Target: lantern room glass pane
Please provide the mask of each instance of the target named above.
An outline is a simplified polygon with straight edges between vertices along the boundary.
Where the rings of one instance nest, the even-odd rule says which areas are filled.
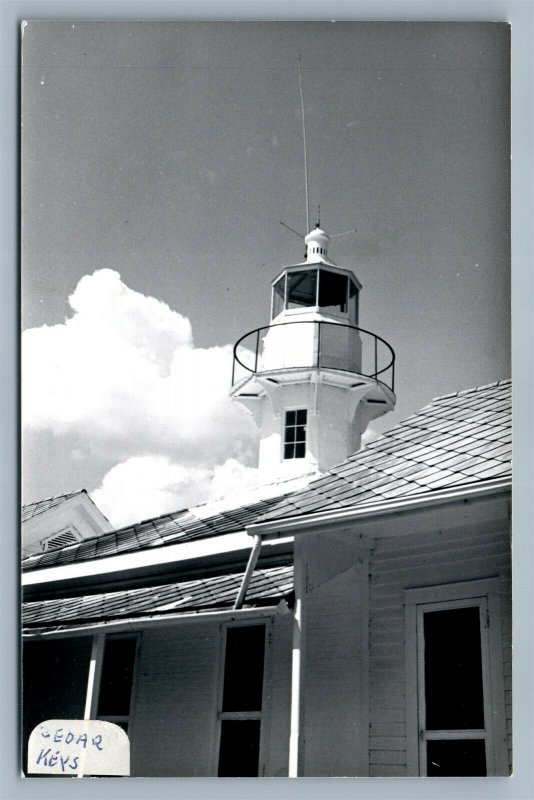
[[[317,270],[307,270],[305,271],[289,273],[287,276],[287,308],[291,309],[295,308],[316,306],[317,302],[316,291],[317,293]]]
[[[358,324],[358,307],[359,293],[357,288],[353,281],[349,279],[349,317],[350,321],[356,325]]]
[[[325,270],[320,270],[319,285],[319,307],[326,312],[347,314],[347,295],[347,277],[343,275]]]
[[[274,284],[273,291],[273,296],[272,319],[276,318],[282,311],[284,307],[285,297],[285,286],[286,276],[284,275]]]
[[[484,711],[479,606],[424,613],[426,730],[484,729]]]

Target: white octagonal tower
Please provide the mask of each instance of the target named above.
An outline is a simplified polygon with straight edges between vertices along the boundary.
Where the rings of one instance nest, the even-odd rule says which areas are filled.
[[[285,267],[272,283],[271,325],[247,333],[235,345],[231,395],[252,413],[260,429],[259,470],[262,481],[285,479],[308,473],[320,473],[345,459],[360,447],[361,436],[370,421],[394,408],[394,353],[389,344],[375,334],[358,327],[358,301],[361,285],[352,271],[335,265],[328,257],[329,236],[318,225],[305,237],[306,253],[305,262]]]

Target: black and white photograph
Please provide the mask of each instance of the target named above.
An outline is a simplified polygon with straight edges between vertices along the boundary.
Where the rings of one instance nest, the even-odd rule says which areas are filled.
[[[512,774],[511,377],[510,26],[505,22],[313,22],[92,21],[27,19],[21,26],[21,600],[21,772],[31,779],[105,777],[504,777]]]

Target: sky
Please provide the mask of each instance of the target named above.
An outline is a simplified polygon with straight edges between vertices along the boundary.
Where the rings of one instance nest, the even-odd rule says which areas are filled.
[[[360,325],[386,339],[396,351],[396,410],[372,424],[372,437],[440,395],[510,376],[509,50],[507,25],[485,23],[223,23],[31,21],[24,31],[22,86],[22,344],[23,502],[85,487],[116,526],[189,505],[254,482],[258,433],[244,409],[228,400],[232,345],[243,333],[269,322],[270,281],[284,265],[302,260],[302,242],[279,222],[305,232],[302,130],[297,64],[300,52],[306,117],[311,215],[320,203],[322,226],[331,234],[356,228],[356,234],[333,240],[328,253],[338,265],[353,269],[361,282]]]

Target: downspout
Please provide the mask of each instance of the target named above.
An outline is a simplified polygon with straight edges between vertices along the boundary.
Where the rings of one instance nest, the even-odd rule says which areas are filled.
[[[260,535],[255,535],[254,542],[247,565],[237,597],[233,607],[234,610],[242,609],[248,587],[261,550],[262,538]]]

